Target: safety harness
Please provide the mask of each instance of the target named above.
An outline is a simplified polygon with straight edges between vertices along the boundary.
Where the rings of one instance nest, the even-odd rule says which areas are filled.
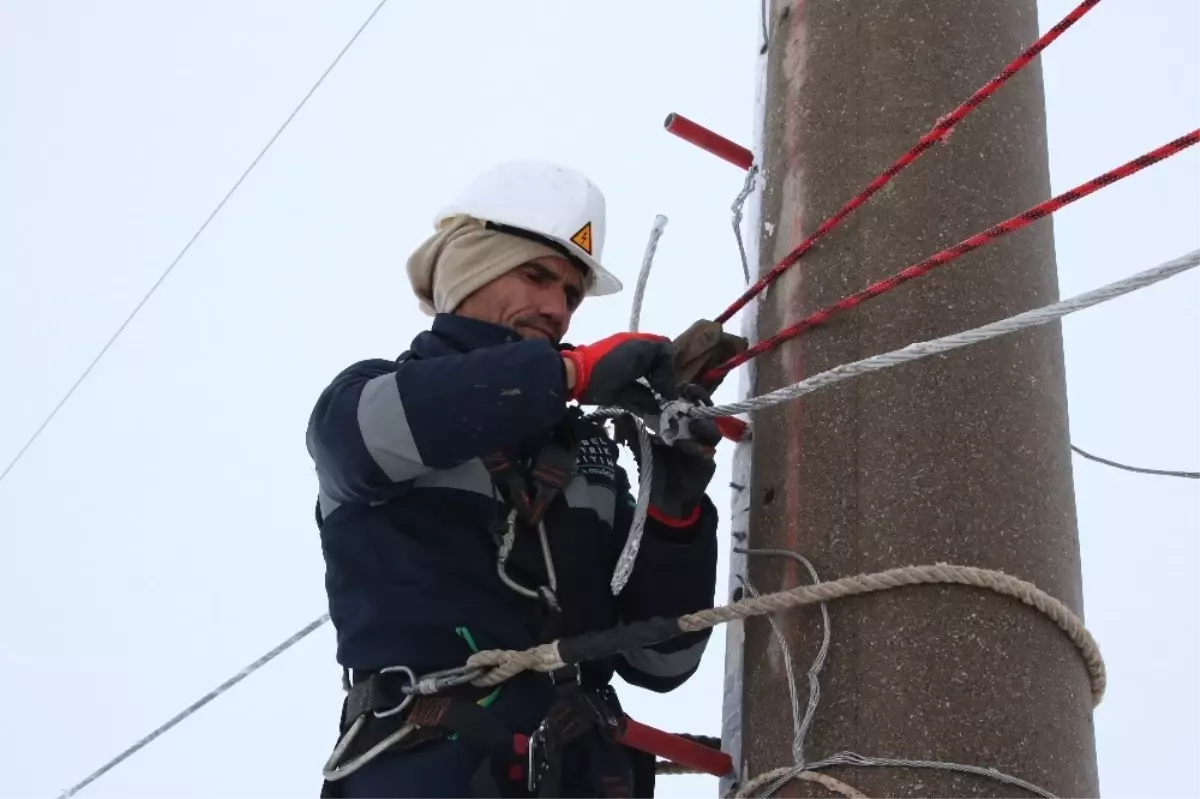
[[[434,695],[420,695],[417,676],[408,667],[396,666],[373,672],[344,673],[343,686],[346,690],[338,743],[325,767],[322,797],[338,797],[337,783],[385,751],[406,751],[429,742],[454,737],[485,755],[470,783],[473,796],[559,796],[566,778],[578,779],[579,771],[564,764],[586,763],[587,795],[614,797],[653,795],[653,756],[644,762],[635,785],[629,756],[618,741],[624,730],[625,716],[610,685],[598,690],[584,685],[578,666],[572,664],[548,674],[555,692],[550,710],[531,735],[514,734],[486,707],[497,694],[465,684],[444,687]],[[567,418],[553,429],[549,439],[526,464],[500,451],[481,458],[497,491],[510,509],[493,530],[499,578],[516,593],[539,603],[537,643],[546,643],[562,635],[564,613],[557,596],[557,578],[545,524],[546,513],[572,476],[581,439],[603,433],[598,424],[584,419],[579,408],[569,408]],[[545,580],[536,586],[524,585],[509,572],[509,558],[520,535],[536,535],[545,568]]]

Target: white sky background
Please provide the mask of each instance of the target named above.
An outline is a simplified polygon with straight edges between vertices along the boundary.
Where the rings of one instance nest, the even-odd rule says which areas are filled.
[[[409,251],[429,232],[431,215],[469,176],[498,161],[525,154],[558,160],[589,172],[609,198],[607,261],[632,284],[654,214],[670,216],[643,314],[643,329],[671,334],[724,308],[742,286],[728,210],[743,174],[661,130],[664,115],[676,110],[750,146],[759,33],[758,3],[390,3],[0,489],[0,718],[4,796],[45,796],[61,791],[325,610],[323,567],[312,512],[315,484],[303,437],[312,402],[333,374],[360,357],[395,357],[428,321],[414,308],[402,267]],[[22,1],[0,5],[0,465],[6,465],[374,6],[376,0],[70,3]],[[1075,460],[1088,622],[1107,658],[1111,688],[1095,719],[1105,795],[1198,796],[1200,614],[1195,577],[1200,548],[1196,483],[1124,473]],[[1200,118],[1200,4],[1108,0],[1045,53],[1054,191],[1061,191],[1195,128]],[[90,787],[86,796],[315,796],[341,697],[328,626]],[[1073,440],[1085,449],[1140,465],[1193,470],[1200,466],[1200,275],[1190,273],[1065,321]],[[1069,207],[1054,217],[1063,296],[1093,288],[1198,246],[1200,152],[1191,150]],[[624,687],[624,703],[633,716],[672,731],[719,732],[724,633],[717,632],[699,675],[668,697]],[[584,304],[570,339],[585,342],[626,327],[631,292]],[[662,778],[659,796],[713,795],[716,779]],[[1075,5],[1069,0],[1042,0],[1043,29]],[[728,509],[728,451],[713,485],[718,507]],[[717,399],[732,399],[738,381],[730,380]],[[878,153],[881,169],[899,153]]]

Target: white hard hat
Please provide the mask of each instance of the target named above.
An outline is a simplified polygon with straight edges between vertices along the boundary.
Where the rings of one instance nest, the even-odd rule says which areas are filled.
[[[622,282],[600,263],[605,236],[606,220],[606,202],[598,187],[580,172],[545,161],[519,160],[498,165],[475,178],[450,205],[440,211],[433,222],[437,229],[456,216],[465,216],[531,233],[553,242],[556,247],[587,265],[593,277],[588,294],[598,296],[614,294],[622,289]]]

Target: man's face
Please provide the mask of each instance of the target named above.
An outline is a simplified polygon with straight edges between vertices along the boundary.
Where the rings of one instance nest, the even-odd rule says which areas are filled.
[[[558,344],[567,332],[571,318],[584,296],[584,276],[571,262],[561,256],[546,256],[524,264],[477,290],[461,303],[454,313],[459,315],[508,327],[514,330],[524,338],[541,337]]]

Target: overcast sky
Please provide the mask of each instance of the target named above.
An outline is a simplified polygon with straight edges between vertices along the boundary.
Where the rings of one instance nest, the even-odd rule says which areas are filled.
[[[739,170],[662,132],[664,115],[676,110],[751,146],[759,39],[758,2],[390,3],[1,487],[0,739],[6,796],[48,796],[63,790],[326,609],[321,556],[312,517],[315,484],[303,436],[313,400],[335,372],[361,357],[395,357],[427,322],[408,293],[403,260],[430,229],[431,216],[466,178],[498,161],[523,155],[554,159],[589,172],[609,198],[607,261],[631,284],[655,213],[670,217],[643,314],[643,329],[672,335],[725,307],[742,285],[727,209],[743,180]],[[192,3],[7,0],[0,7],[0,396],[0,465],[7,464],[376,4],[376,0]],[[1197,796],[1200,737],[1200,613],[1195,576],[1200,554],[1197,483],[1129,474],[1076,459],[1075,474],[1088,623],[1106,655],[1111,687],[1096,715],[1102,789],[1107,796]],[[1054,191],[1061,191],[1195,128],[1200,118],[1200,5],[1193,0],[1107,0],[1044,54]],[[341,690],[328,626],[87,789],[87,796],[314,796],[335,731]],[[1193,272],[1065,321],[1072,437],[1082,447],[1125,462],[1175,469],[1200,468],[1200,276]],[[1070,296],[1179,255],[1200,243],[1200,152],[1196,148],[1069,207],[1054,218],[1062,294]],[[724,633],[718,631],[697,677],[669,697],[623,688],[624,705],[637,719],[676,731],[719,732]],[[570,338],[587,342],[626,327],[630,294],[586,302]],[[663,778],[659,796],[713,795],[714,778]],[[729,507],[727,452],[712,490],[719,507]],[[1075,3],[1042,0],[1043,29]],[[734,399],[738,381],[729,381],[718,399]]]

